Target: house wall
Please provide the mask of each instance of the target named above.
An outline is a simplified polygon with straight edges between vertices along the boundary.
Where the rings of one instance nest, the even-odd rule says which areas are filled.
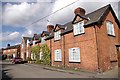
[[[10,55],[12,57],[14,53],[15,57],[19,57],[20,51],[20,47],[17,48],[9,49],[4,50],[3,53],[4,54],[8,55],[7,56],[8,59],[9,57]]]
[[[66,34],[63,36],[61,36],[61,39],[57,41],[54,41],[54,38],[51,39],[51,47],[50,46],[50,40],[47,40],[47,44],[49,47],[50,48],[51,48],[51,52],[52,66],[62,67],[75,68],[80,68],[88,70],[97,71],[98,69],[97,54],[96,43],[95,30],[93,26],[85,28],[85,34],[80,35],[76,36],[73,35],[73,32]],[[80,54],[81,62],[79,63],[70,63],[69,60],[69,51],[68,53],[69,48],[73,48],[75,47],[79,47],[80,49]],[[62,60],[63,61],[59,62],[54,61],[54,50],[56,50],[57,49],[61,49],[62,51]]]
[[[98,48],[98,52],[100,60],[100,71],[105,71],[114,67],[115,65],[116,67],[118,63],[117,62],[117,50],[115,45],[117,45],[119,41],[120,44],[120,40],[118,40],[119,36],[118,38],[119,35],[118,34],[120,33],[120,29],[118,27],[117,23],[115,21],[114,17],[113,17],[111,12],[109,12],[105,19],[105,21],[104,21],[102,26],[97,26],[97,30],[95,31],[97,31],[96,36],[97,34],[97,38],[98,44],[97,42],[98,46],[97,44]],[[112,22],[113,22],[114,26],[115,33],[115,37],[111,36],[110,37],[107,33],[106,20],[108,20]]]
[[[22,39],[21,48],[21,58],[24,60],[26,60],[26,47],[27,47],[24,41],[24,39]],[[23,48],[22,46],[23,44]]]
[[[85,28],[85,34],[80,35],[76,36],[74,36],[73,32],[65,35],[65,66],[67,67],[76,68],[80,68],[88,70],[97,71],[98,69],[97,56],[96,41],[95,33],[94,28],[95,27],[92,26]],[[70,63],[69,60],[69,51],[68,53],[69,48],[73,48],[75,47],[79,47],[80,49],[80,56],[81,62],[79,63]]]

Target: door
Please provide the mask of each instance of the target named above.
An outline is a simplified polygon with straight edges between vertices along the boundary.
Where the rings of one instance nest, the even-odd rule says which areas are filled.
[[[118,65],[120,68],[120,46],[117,46],[117,50],[118,58]]]

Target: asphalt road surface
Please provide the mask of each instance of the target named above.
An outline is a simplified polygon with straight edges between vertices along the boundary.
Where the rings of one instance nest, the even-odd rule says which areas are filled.
[[[2,62],[3,66],[2,64],[2,77],[5,78],[86,78],[89,76],[85,76],[74,74],[66,73],[55,71],[54,71],[43,69],[43,67],[38,67],[30,66],[26,64],[13,64],[10,62]]]

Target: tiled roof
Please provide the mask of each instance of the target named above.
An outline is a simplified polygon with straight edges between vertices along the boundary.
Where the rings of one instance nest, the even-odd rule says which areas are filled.
[[[105,19],[106,14],[110,9],[112,13],[115,18],[117,23],[119,24],[117,25],[120,25],[118,20],[110,4],[108,5],[107,5],[90,13],[89,13],[84,16],[82,16],[85,20],[86,19],[90,18],[89,19],[87,22],[87,24],[86,22],[84,26],[86,26],[84,27],[91,25],[92,24],[96,24],[102,21],[103,21],[104,17]],[[67,23],[62,27],[67,27],[63,29],[66,29],[64,30],[63,30],[61,34],[63,34],[73,31],[73,22],[75,19],[74,20]],[[47,38],[46,39],[46,40],[54,37],[54,32],[53,31],[49,34],[52,34]],[[79,16],[81,15],[77,14],[75,14],[77,15],[74,17]]]
[[[44,31],[43,30],[42,35],[44,32],[45,36],[49,36],[50,32],[46,31]]]
[[[41,34],[38,34],[33,37],[35,40],[39,40],[41,38]]]
[[[17,44],[19,45],[10,46],[6,48],[4,48],[4,50],[11,49],[15,49],[20,47],[20,44]]]
[[[23,38],[25,42],[25,44],[27,44],[27,40],[32,41],[33,38],[31,37],[23,37]]]

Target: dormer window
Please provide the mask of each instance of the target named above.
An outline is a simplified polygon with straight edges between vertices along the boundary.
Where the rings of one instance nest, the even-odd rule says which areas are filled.
[[[27,41],[27,47],[29,47],[29,43],[30,43],[28,39]]]
[[[43,37],[41,37],[41,41],[44,45],[45,41],[45,36]]]
[[[34,46],[36,41],[33,41],[33,46]]]
[[[56,32],[54,32],[54,40],[58,40],[61,39],[61,34],[60,36],[61,32],[60,30]]]
[[[113,23],[109,21],[106,21],[107,33],[110,35],[115,36],[114,27]]]
[[[84,33],[84,21],[81,21],[81,22],[74,24],[73,27],[74,35],[78,35]]]
[[[67,26],[65,26],[65,31],[67,28]]]

